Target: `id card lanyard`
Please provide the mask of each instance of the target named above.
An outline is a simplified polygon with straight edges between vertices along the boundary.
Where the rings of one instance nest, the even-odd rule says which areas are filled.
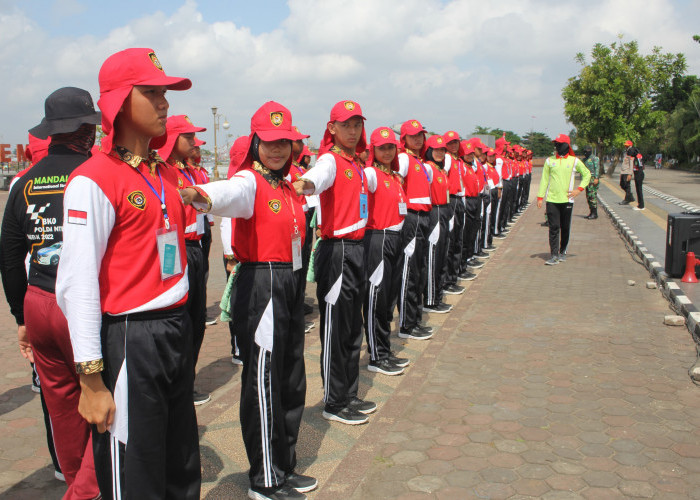
[[[171,226],[167,210],[165,195],[164,183],[158,166],[156,168],[161,185],[160,194],[143,173],[137,169],[143,179],[161,203],[161,210],[164,218],[165,228],[156,230],[156,240],[159,257],[161,273],[161,279],[165,280],[182,273],[182,269],[180,255],[180,250],[176,225]]]
[[[361,179],[361,189],[359,210],[361,219],[368,219],[368,196],[366,191],[365,184],[364,173],[362,169],[358,167],[354,161],[350,162],[354,168],[357,172]]]
[[[403,198],[402,190],[401,186],[397,180],[390,175],[390,177],[396,185],[399,198],[398,209],[399,207],[399,215],[403,215],[403,216],[407,215],[407,204]]]
[[[291,237],[292,259],[292,263],[293,271],[296,271],[302,268],[302,253],[301,236],[300,234],[293,201],[290,203],[287,199],[284,186],[287,184],[282,184],[281,188],[282,190],[282,196],[288,208],[292,213],[294,226],[294,231]]]

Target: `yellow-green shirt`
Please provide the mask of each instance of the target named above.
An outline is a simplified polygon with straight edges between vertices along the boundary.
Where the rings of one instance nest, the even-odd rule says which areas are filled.
[[[578,189],[584,189],[589,184],[591,176],[590,171],[579,159],[571,155],[561,158],[554,156],[549,157],[545,162],[537,198],[541,199],[546,196],[546,202],[559,203],[564,203],[574,201],[568,197],[568,192],[574,189],[574,169],[581,174],[582,179]]]

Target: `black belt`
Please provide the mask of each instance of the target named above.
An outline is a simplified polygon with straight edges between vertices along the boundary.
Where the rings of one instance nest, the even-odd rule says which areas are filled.
[[[176,308],[154,310],[120,315],[116,315],[102,314],[102,322],[112,324],[124,322],[128,319],[130,321],[142,321],[163,319],[184,314],[185,312],[185,306],[174,307]]]

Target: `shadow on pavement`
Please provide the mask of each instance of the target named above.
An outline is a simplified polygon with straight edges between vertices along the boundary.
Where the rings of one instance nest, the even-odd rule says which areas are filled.
[[[34,399],[37,394],[33,392],[28,385],[24,385],[24,386],[13,388],[0,395],[0,415],[3,415],[12,411],[13,411],[21,406]]]
[[[54,470],[53,465],[48,465],[30,474],[19,482],[0,494],[0,499],[24,500],[22,499],[33,500],[37,499],[48,500],[57,500],[62,498],[66,491],[66,484],[54,478]]]
[[[247,492],[249,487],[248,472],[239,472],[223,477],[217,486],[208,492],[204,498],[208,500],[211,500],[227,498],[235,499],[242,498],[247,498]]]
[[[198,390],[210,393],[223,386],[229,382],[242,366],[232,365],[230,355],[227,354],[225,358],[220,358],[203,367],[197,371],[196,380],[196,386]]]

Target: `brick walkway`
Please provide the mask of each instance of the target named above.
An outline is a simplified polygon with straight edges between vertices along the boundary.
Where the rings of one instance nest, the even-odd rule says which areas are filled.
[[[649,273],[632,259],[607,218],[586,222],[585,199],[576,201],[569,261],[553,267],[542,265],[548,253],[546,228],[540,227],[543,213],[531,205],[499,248],[463,296],[447,298],[456,305],[451,314],[429,318],[437,333],[429,342],[405,342],[394,338],[397,350],[414,361],[403,377],[386,377],[365,371],[366,355],[362,358],[361,395],[378,402],[380,408],[367,425],[351,427],[328,423],[321,418],[318,329],[307,335],[306,357],[308,378],[307,406],[298,445],[299,470],[319,477],[320,488],[309,496],[316,499],[415,498],[700,498],[700,393],[685,373],[696,357],[687,329],[663,326],[663,316],[671,312],[658,290],[644,288]],[[29,389],[29,367],[19,355],[12,318],[4,301],[0,301],[2,324],[0,390],[0,496],[7,498],[60,498],[65,487],[54,479],[45,445],[39,400]],[[200,426],[204,498],[244,498],[247,487],[247,463],[237,420],[241,370],[230,363],[227,325],[217,324],[207,329],[196,385],[213,394],[213,401],[197,409]],[[213,248],[209,303],[213,314],[223,286],[218,244]],[[306,297],[316,295],[311,285]]]

